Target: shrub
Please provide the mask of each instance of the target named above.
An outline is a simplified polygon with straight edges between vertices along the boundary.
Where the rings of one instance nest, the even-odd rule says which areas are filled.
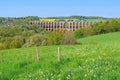
[[[61,44],[68,44],[66,45],[71,44],[75,44],[76,40],[76,39],[73,32],[67,31],[65,31],[62,39]]]
[[[15,40],[13,40],[10,44],[10,48],[19,48],[23,45],[19,42],[21,41]]]
[[[10,49],[10,43],[11,43],[13,39],[10,37],[4,37],[3,41],[4,40],[3,42],[5,46],[5,49]]]
[[[67,44],[67,45],[70,44],[75,44],[76,40],[76,39],[73,32],[61,30],[59,29],[57,30],[56,30],[52,32],[49,33],[48,38],[48,44],[50,45],[54,45]]]
[[[5,47],[3,43],[0,43],[0,50],[4,49]]]
[[[76,38],[80,38],[83,37],[82,29],[79,29],[75,31],[74,34]]]
[[[95,34],[95,32],[92,27],[84,27],[86,28],[82,28],[83,37],[90,36]]]
[[[63,35],[64,31],[60,29],[56,30],[55,30],[49,33],[48,36],[48,44],[51,45],[59,45],[60,44],[63,37]]]
[[[32,36],[31,36],[27,42],[24,46],[27,47],[34,46],[47,45],[47,39],[45,35],[40,34],[36,34]]]

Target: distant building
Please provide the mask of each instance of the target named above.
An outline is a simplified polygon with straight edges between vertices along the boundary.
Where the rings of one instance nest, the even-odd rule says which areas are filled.
[[[41,26],[45,31],[52,31],[58,29],[62,29],[70,31],[74,31],[80,28],[82,28],[90,26],[90,25],[94,24],[94,22],[80,21],[75,21],[71,20],[67,21],[62,20],[64,21],[60,20],[62,21],[47,22],[43,21],[31,21],[30,24],[32,25],[33,24],[37,24]]]

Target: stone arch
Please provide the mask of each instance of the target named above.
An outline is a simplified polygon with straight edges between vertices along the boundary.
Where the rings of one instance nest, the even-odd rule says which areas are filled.
[[[64,23],[64,28],[68,28],[69,27],[69,23],[67,22]]]

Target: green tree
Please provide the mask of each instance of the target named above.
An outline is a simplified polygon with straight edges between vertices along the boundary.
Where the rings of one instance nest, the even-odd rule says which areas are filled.
[[[59,45],[61,42],[63,35],[64,31],[60,29],[56,30],[55,30],[49,33],[48,36],[48,44],[51,45]]]
[[[0,18],[0,25],[2,22],[2,18]]]
[[[24,46],[27,47],[34,46],[47,45],[47,37],[44,35],[40,34],[36,34],[32,36],[31,36],[27,42]]]
[[[69,25],[67,21],[66,23],[64,23],[65,28],[68,28]]]
[[[74,32],[69,31],[65,31],[62,39],[61,44],[67,45],[74,44],[76,43],[76,39],[74,35]]]
[[[83,35],[82,29],[79,29],[75,31],[74,34],[76,38],[80,38],[84,36]]]

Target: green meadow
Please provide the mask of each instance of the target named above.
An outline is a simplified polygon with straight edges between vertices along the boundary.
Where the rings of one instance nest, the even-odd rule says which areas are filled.
[[[39,60],[36,59],[36,47],[23,48],[19,48],[6,50],[0,50],[0,80],[120,80],[120,32],[116,32],[114,33],[110,33],[93,36],[79,39],[76,42],[80,44],[73,45],[69,45],[41,46],[38,47],[39,53]],[[57,52],[58,46],[60,49],[61,59],[59,63],[57,60]]]

